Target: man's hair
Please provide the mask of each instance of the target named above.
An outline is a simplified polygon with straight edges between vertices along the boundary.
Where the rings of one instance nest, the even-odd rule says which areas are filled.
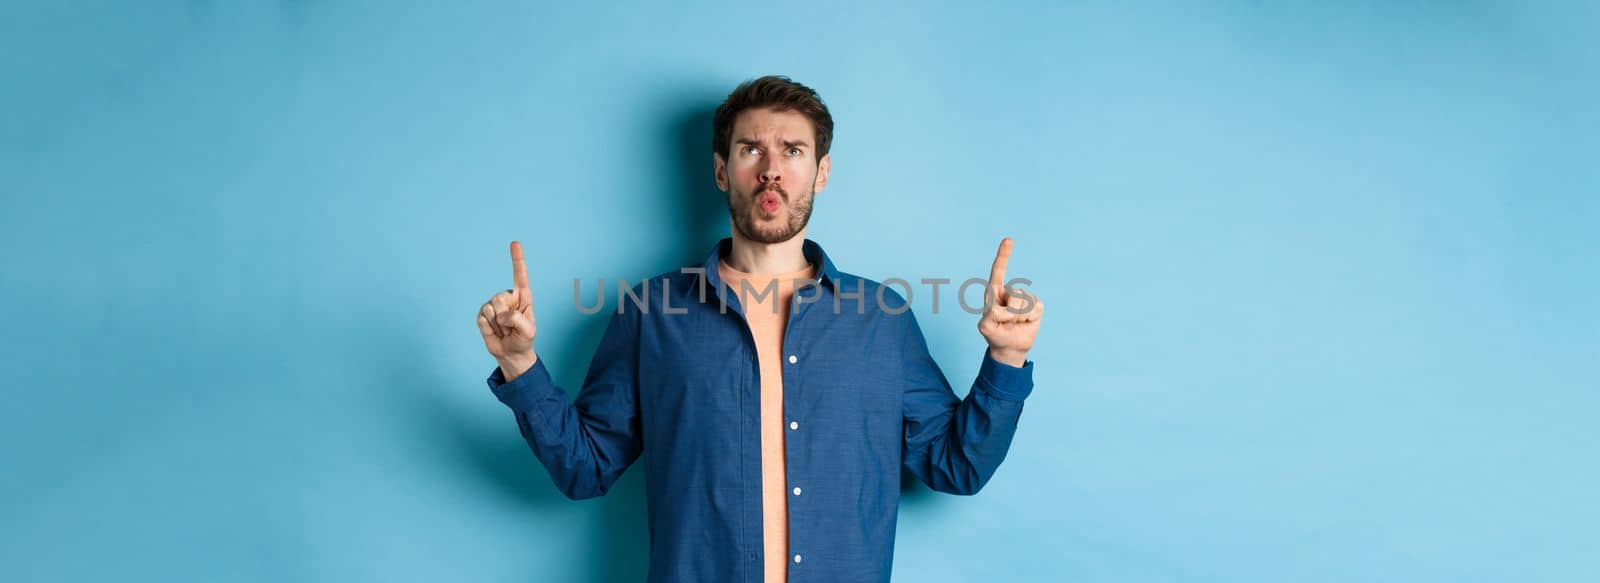
[[[815,132],[815,152],[818,161],[829,152],[833,133],[833,121],[828,109],[819,96],[813,89],[782,76],[769,75],[744,82],[734,89],[715,112],[714,123],[713,152],[722,154],[725,160],[730,157],[733,125],[739,114],[750,109],[771,108],[777,111],[795,111],[804,115],[812,122]]]

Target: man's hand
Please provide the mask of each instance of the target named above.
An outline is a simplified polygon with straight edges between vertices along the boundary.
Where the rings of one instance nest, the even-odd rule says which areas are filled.
[[[1019,289],[1006,290],[1005,285],[1005,272],[1012,248],[1012,241],[1009,237],[1002,240],[991,270],[986,297],[986,309],[978,324],[979,330],[990,346],[990,354],[996,361],[1016,367],[1022,367],[1038,333],[1043,311],[1043,302],[1038,297]]]
[[[514,288],[496,294],[480,308],[477,318],[477,324],[489,353],[496,358],[506,382],[513,380],[532,367],[538,361],[533,346],[536,330],[533,308],[533,300],[529,286],[522,247],[519,242],[514,241],[509,245],[513,266],[513,278]]]

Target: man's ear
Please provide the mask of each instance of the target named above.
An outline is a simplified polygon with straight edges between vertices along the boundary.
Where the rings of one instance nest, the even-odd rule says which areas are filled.
[[[817,175],[814,184],[813,194],[820,193],[826,188],[831,166],[831,153],[823,156],[819,162]]]
[[[726,162],[723,156],[720,152],[714,152],[714,175],[716,183],[719,189],[724,192],[728,192],[729,188],[726,172]]]

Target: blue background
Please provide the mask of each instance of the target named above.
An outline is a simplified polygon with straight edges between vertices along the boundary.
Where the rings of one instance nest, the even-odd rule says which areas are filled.
[[[871,277],[983,277],[1001,236],[1017,238],[1011,275],[1030,278],[1051,307],[1034,353],[1037,385],[1008,461],[976,498],[906,491],[894,570],[902,581],[1594,581],[1600,571],[1600,267],[1600,9],[1593,3],[1035,3],[931,9],[846,3],[617,5],[320,1],[141,3],[39,2],[0,7],[0,367],[0,579],[8,581],[637,581],[644,572],[643,476],[635,467],[608,497],[576,503],[560,497],[482,381],[492,366],[472,321],[477,306],[510,281],[506,241],[524,240],[539,310],[541,352],[566,386],[579,382],[605,320],[572,307],[572,279],[638,279],[697,260],[728,225],[709,156],[710,111],[739,80],[784,73],[819,89],[838,122],[831,187],[818,200],[811,231],[843,269]],[[983,342],[946,287],[937,316],[920,286],[915,307],[945,372],[964,394]]]

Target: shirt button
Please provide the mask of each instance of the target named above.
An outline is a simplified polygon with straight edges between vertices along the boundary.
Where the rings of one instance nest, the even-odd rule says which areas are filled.
[[[797,430],[798,428],[798,422],[796,421],[791,421],[789,425],[790,430]]]
[[[802,489],[798,487],[794,487],[796,488],[793,488],[793,493],[796,497],[797,496],[801,495],[802,491]]]
[[[790,355],[788,359],[788,363],[792,364],[796,363],[798,359],[796,355]]]
[[[793,561],[796,563],[801,563],[802,559],[802,555],[797,554],[793,556]]]

